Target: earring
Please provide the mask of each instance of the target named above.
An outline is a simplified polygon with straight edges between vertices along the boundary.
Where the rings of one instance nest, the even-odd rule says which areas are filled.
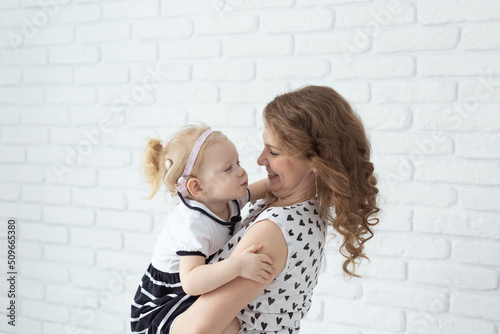
[[[317,174],[315,174],[315,189],[316,187],[315,191],[316,189],[315,194],[315,198],[318,199],[318,193],[317,178]]]

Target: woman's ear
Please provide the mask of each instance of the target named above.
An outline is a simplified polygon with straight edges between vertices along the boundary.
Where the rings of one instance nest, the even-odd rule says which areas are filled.
[[[205,194],[204,193],[202,186],[201,188],[200,180],[194,177],[192,178],[190,178],[187,182],[187,188],[190,194],[194,197],[199,197]]]
[[[310,158],[308,162],[312,172],[315,174],[317,174],[317,168],[315,167],[316,163],[314,162],[316,162],[314,158]]]

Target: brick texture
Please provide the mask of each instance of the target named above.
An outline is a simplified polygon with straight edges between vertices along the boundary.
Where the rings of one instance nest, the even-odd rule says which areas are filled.
[[[5,270],[0,275],[1,333],[53,333],[122,334],[129,331],[129,306],[138,283],[149,261],[165,216],[173,206],[173,198],[160,194],[150,201],[143,200],[148,190],[141,177],[140,160],[147,137],[167,138],[185,124],[203,121],[223,132],[234,142],[252,181],[266,176],[255,162],[262,148],[262,108],[276,95],[308,84],[329,85],[347,98],[363,120],[372,145],[373,159],[380,189],[381,221],[365,250],[371,262],[363,261],[358,272],[364,277],[344,280],[341,267],[343,259],[338,250],[340,236],[330,242],[311,309],[302,324],[301,334],[334,333],[352,334],[413,333],[430,334],[500,334],[500,56],[500,2],[496,0],[204,0],[127,0],[115,1],[67,0],[1,0],[0,5],[0,214],[3,222],[14,216],[18,221],[18,264],[17,327],[7,325]],[[6,229],[0,230],[0,262],[7,263]]]

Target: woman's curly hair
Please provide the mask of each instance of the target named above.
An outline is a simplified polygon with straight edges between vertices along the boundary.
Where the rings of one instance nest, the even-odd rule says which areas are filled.
[[[344,272],[351,276],[357,276],[355,270],[361,258],[367,258],[364,252],[364,243],[373,237],[372,226],[377,224],[379,219],[371,217],[380,211],[377,205],[378,188],[373,165],[370,161],[370,146],[362,122],[346,100],[332,88],[321,86],[307,86],[298,90],[278,96],[264,108],[264,124],[285,154],[297,158],[307,158],[316,172],[317,193],[321,218],[343,236],[343,242],[339,250],[346,259],[343,265]]]

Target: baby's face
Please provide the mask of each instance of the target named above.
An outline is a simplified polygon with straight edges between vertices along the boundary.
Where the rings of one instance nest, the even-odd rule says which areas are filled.
[[[213,144],[207,147],[203,155],[203,160],[200,169],[199,178],[206,194],[211,200],[225,202],[245,196],[248,184],[248,177],[246,172],[240,165],[239,160],[239,156],[234,144],[224,136],[220,136]]]

